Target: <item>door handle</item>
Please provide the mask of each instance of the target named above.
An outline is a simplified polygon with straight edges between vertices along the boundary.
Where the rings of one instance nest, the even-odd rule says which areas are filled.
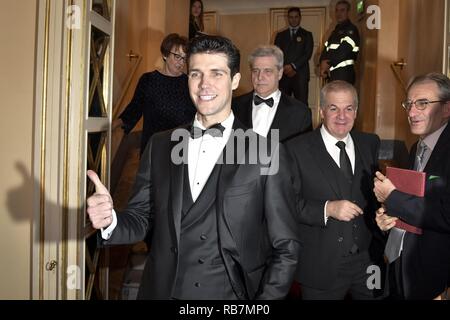
[[[407,62],[402,58],[401,60],[394,62],[394,66],[400,67],[400,69],[403,69],[403,67],[407,66]]]
[[[139,54],[135,53],[134,53],[131,49],[127,55],[126,55],[129,59],[130,62],[132,59],[136,59],[139,58]]]
[[[56,260],[52,260],[47,262],[45,267],[47,271],[51,271],[55,269],[57,265],[57,261]]]
[[[404,67],[407,66],[407,62],[403,59],[405,58],[402,58],[398,61],[392,62],[391,64],[391,68],[396,78],[400,84],[402,89],[406,96],[407,90],[407,86],[405,82],[404,82],[400,73],[398,69],[399,66],[400,70],[403,70]]]

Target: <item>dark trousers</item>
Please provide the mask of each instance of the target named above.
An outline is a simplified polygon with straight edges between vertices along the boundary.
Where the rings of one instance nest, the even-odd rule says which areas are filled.
[[[367,267],[373,264],[367,251],[358,254],[342,257],[337,277],[333,285],[329,288],[324,290],[315,288],[307,287],[303,285],[301,287],[302,298],[305,300],[342,300],[349,295],[354,300],[371,300],[375,299],[375,294],[374,290],[369,289],[367,285],[367,281],[370,275],[367,272]]]
[[[403,289],[402,275],[401,271],[402,265],[402,254],[398,259],[389,265],[388,269],[389,289],[389,295],[388,300],[405,300]]]
[[[279,87],[281,91],[289,96],[293,94],[296,99],[308,105],[308,99],[309,79],[305,78],[305,77],[300,75],[298,72],[293,78],[289,78],[284,75],[283,76],[279,83]]]

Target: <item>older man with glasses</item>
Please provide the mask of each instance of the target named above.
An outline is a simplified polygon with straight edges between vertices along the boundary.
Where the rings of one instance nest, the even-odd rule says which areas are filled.
[[[398,191],[388,178],[377,171],[374,190],[378,200],[385,205],[377,211],[377,223],[381,230],[386,231],[390,230],[386,251],[390,266],[394,292],[392,297],[402,299],[432,299],[438,297],[447,297],[444,293],[449,284],[450,278],[450,127],[448,123],[450,116],[450,79],[443,74],[434,73],[416,77],[408,87],[407,100],[401,104],[406,111],[411,132],[419,136],[419,140],[412,148],[410,155],[410,169],[426,172],[425,197],[417,197]],[[422,228],[422,234],[411,233],[394,227],[395,221],[399,218],[411,225]]]

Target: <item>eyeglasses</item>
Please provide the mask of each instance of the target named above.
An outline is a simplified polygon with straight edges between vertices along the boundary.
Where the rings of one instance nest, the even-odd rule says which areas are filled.
[[[173,54],[176,61],[185,61],[186,59],[186,57],[176,53],[172,52],[169,53]]]
[[[419,99],[415,101],[405,101],[401,104],[403,108],[407,111],[408,111],[413,107],[411,106],[415,105],[416,109],[421,111],[426,109],[427,108],[429,104],[436,103],[441,103],[446,101],[437,100],[435,101],[430,101],[427,99]]]

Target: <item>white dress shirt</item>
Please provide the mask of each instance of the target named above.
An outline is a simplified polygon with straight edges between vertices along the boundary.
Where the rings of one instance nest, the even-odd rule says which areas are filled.
[[[208,134],[206,134],[199,138],[189,138],[188,155],[189,184],[193,201],[195,202],[203,189],[209,177],[231,134],[234,120],[234,115],[232,111],[228,118],[221,123],[225,129],[222,137],[214,137]],[[194,126],[205,130],[206,128],[198,121],[196,116],[194,122]]]
[[[252,116],[253,130],[257,133],[262,136],[267,137],[269,131],[276,113],[281,96],[281,91],[277,89],[277,90],[270,95],[266,97],[262,97],[260,98],[267,99],[273,98],[274,103],[272,107],[268,106],[265,102],[255,106],[254,100],[252,100]]]
[[[231,110],[230,115],[221,123],[225,129],[222,137],[214,137],[208,134],[205,134],[201,137],[194,139],[190,136],[188,146],[188,160],[189,182],[192,198],[194,202],[196,201],[207,181],[229,138],[231,134],[235,116]],[[112,210],[113,221],[109,227],[105,229],[101,228],[101,234],[103,239],[108,240],[110,237],[117,224],[117,217],[115,211]],[[203,130],[207,129],[198,121],[198,113],[194,120],[194,126]]]
[[[346,145],[345,149],[350,160],[352,168],[352,172],[354,173],[355,167],[355,153],[354,144],[350,134],[347,134],[347,136],[340,140],[337,139],[328,132],[324,125],[322,125],[320,131],[323,140],[327,151],[333,159],[339,168],[340,166],[340,160],[339,162],[340,154],[340,149],[335,145],[339,141],[343,141]],[[328,202],[327,200],[324,207],[324,217],[325,225],[327,224],[328,218],[326,214],[326,210]]]

